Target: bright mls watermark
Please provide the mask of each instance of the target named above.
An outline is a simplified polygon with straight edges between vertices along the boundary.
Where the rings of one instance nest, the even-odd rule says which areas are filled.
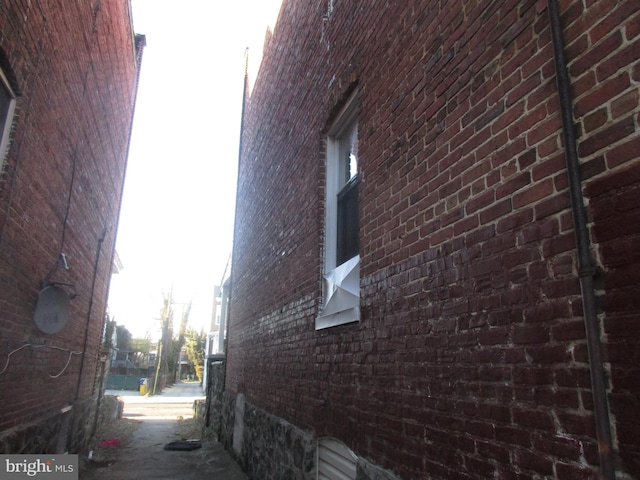
[[[0,455],[0,479],[31,479],[64,480],[78,480],[78,455],[45,455],[26,454],[24,455]]]

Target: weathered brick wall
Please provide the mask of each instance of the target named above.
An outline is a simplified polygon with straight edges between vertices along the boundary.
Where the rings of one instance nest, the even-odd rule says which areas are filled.
[[[322,2],[285,1],[247,107],[239,179],[226,388],[246,395],[247,401],[313,433],[338,437],[364,458],[405,478],[470,478],[595,478],[598,462],[588,362],[550,30],[545,2],[505,0],[490,2],[337,2],[329,16]],[[604,326],[605,353],[611,372],[611,407],[619,470],[640,477],[638,428],[638,303],[638,209],[640,5],[634,1],[608,2],[561,1],[582,170]],[[357,84],[361,95],[359,116],[361,323],[315,332],[313,323],[321,305],[324,138],[337,110]]]
[[[75,402],[92,397],[97,387],[98,359],[121,195],[136,86],[137,61],[128,2],[116,0],[27,2],[10,0],[0,4],[0,64],[18,95],[12,142],[0,180],[0,369],[7,367],[0,375],[0,431],[17,428]],[[49,335],[41,333],[34,324],[33,316],[40,285],[56,263],[61,252],[66,254],[71,270],[59,269],[50,280],[75,284],[78,296],[72,300],[69,322],[60,333]]]
[[[631,471],[640,473],[640,450],[636,433],[640,430],[640,396],[638,392],[638,382],[640,378],[640,360],[637,346],[640,342],[638,328],[638,313],[640,309],[638,291],[638,266],[640,246],[640,232],[638,228],[640,217],[639,193],[640,165],[636,165],[632,168],[623,170],[619,174],[603,177],[590,183],[587,192],[591,201],[594,223],[594,236],[598,241],[601,266],[606,272],[602,277],[602,307],[605,312],[604,327],[607,337],[606,357],[611,364],[611,378],[612,384],[611,403],[621,455],[624,462],[632,466]],[[640,150],[629,143],[628,148],[634,148],[635,152],[628,152],[637,157]]]
[[[598,258],[597,266],[604,272],[599,279],[603,316],[603,327],[606,337],[605,359],[610,362],[611,378],[611,406],[622,464],[636,477],[640,476],[640,446],[637,433],[640,428],[640,357],[637,346],[640,342],[639,314],[640,308],[640,255],[640,138],[638,134],[640,65],[640,23],[638,13],[640,5],[632,2],[622,2],[612,9],[599,4],[585,11],[577,9],[568,34],[575,39],[573,49],[575,57],[569,72],[576,78],[576,95],[575,114],[582,132],[579,144],[579,153],[585,164],[584,176],[588,178],[585,190],[593,223],[592,234]],[[581,24],[586,23],[583,17],[593,21],[586,34],[579,34]],[[596,45],[592,52],[584,49]]]

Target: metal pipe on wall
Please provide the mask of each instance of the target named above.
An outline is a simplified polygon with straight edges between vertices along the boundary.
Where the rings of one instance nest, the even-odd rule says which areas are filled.
[[[554,51],[554,58],[561,111],[567,168],[577,250],[578,264],[586,336],[594,407],[594,414],[600,462],[600,479],[615,480],[615,471],[610,418],[610,410],[607,395],[607,381],[602,356],[601,334],[597,311],[594,278],[597,272],[591,257],[591,248],[583,197],[576,137],[572,111],[572,99],[565,55],[563,34],[557,0],[548,0],[548,11]]]

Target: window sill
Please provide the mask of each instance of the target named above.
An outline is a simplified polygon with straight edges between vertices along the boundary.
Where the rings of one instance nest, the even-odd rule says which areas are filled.
[[[316,318],[315,329],[319,330],[356,322],[359,322],[360,318],[360,311],[359,307],[354,307],[343,311],[326,315],[321,315]]]

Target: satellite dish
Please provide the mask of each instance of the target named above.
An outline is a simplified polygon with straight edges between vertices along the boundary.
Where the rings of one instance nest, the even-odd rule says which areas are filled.
[[[62,330],[69,319],[70,303],[69,295],[62,288],[52,285],[46,287],[40,291],[34,315],[34,320],[37,327],[44,333],[53,334]]]

